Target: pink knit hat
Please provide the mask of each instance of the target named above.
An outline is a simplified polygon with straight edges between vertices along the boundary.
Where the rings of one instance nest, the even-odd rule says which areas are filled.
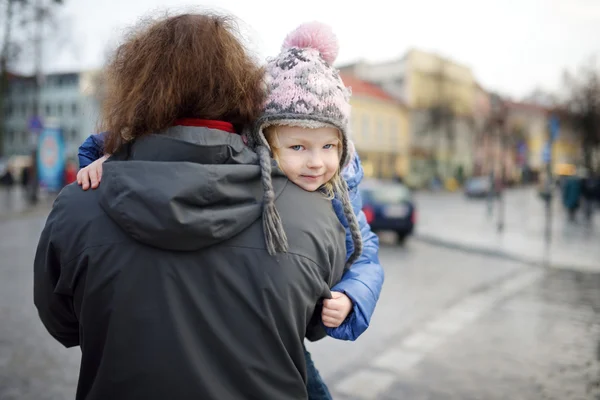
[[[310,22],[302,25],[288,35],[284,41],[281,53],[275,58],[268,61],[266,68],[266,82],[268,93],[263,115],[257,120],[253,134],[255,140],[268,146],[262,131],[268,126],[274,124],[300,126],[312,128],[324,126],[332,126],[340,130],[342,138],[342,151],[340,166],[346,166],[350,159],[350,146],[348,142],[348,129],[350,114],[350,90],[344,86],[338,71],[332,65],[338,54],[339,47],[337,38],[329,26],[316,22]]]

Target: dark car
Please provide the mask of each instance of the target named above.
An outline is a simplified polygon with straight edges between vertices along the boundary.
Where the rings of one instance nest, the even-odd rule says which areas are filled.
[[[490,176],[479,176],[470,178],[465,181],[464,188],[465,196],[473,198],[481,198],[489,196],[491,191],[494,191],[490,194],[496,196],[497,194],[496,190],[494,190]]]
[[[385,182],[378,181],[374,182],[365,182],[360,186],[360,190],[363,202],[363,211],[370,226],[373,231],[392,231],[397,232],[399,243],[403,244],[406,239],[413,232],[416,220],[416,210],[410,189],[403,184],[396,182]]]

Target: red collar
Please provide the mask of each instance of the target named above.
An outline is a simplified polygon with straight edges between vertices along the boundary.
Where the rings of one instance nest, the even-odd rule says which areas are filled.
[[[193,118],[184,118],[182,119],[177,119],[174,123],[174,125],[185,126],[202,127],[206,127],[210,129],[216,129],[224,131],[231,133],[236,133],[232,124],[228,122],[216,120],[209,120]]]

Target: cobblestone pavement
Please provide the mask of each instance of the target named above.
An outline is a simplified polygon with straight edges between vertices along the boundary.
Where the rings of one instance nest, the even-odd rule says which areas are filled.
[[[595,399],[599,331],[600,279],[597,275],[527,267],[518,263],[409,241],[406,248],[388,245],[381,248],[381,259],[386,271],[386,283],[370,329],[355,343],[327,340],[309,344],[315,360],[337,399],[544,399]],[[80,354],[79,349],[65,349],[48,335],[39,321],[32,303],[32,264],[35,248],[44,220],[44,216],[31,215],[0,221],[0,395],[1,400],[61,400],[74,398]]]

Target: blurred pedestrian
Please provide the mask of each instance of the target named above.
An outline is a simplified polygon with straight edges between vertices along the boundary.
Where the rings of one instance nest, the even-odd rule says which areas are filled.
[[[256,123],[256,129],[246,136],[250,144],[258,153],[263,167],[271,165],[271,155],[291,181],[307,191],[322,191],[331,199],[339,219],[346,229],[347,254],[349,269],[340,283],[332,288],[332,298],[323,300],[321,319],[331,337],[344,340],[355,340],[367,329],[382,287],[383,272],[378,259],[378,239],[371,231],[361,210],[361,202],[357,187],[363,175],[359,158],[347,136],[349,116],[349,93],[331,65],[337,54],[337,40],[328,26],[316,23],[302,25],[288,36],[281,53],[267,64],[268,97],[265,111]],[[310,354],[305,350],[307,367],[309,399],[331,399],[330,393],[313,363]],[[107,158],[102,157],[79,172],[78,179],[84,188],[97,186],[102,176],[102,164]],[[85,158],[92,158],[98,154],[97,143],[103,142],[105,133],[88,138],[78,153]],[[267,193],[271,192],[269,170],[262,170]],[[308,113],[303,105],[310,101],[315,108]],[[312,82],[319,82],[320,92],[313,93]],[[296,100],[288,103],[285,97],[294,92]],[[323,335],[307,337],[311,340],[321,339]],[[345,167],[340,176],[340,167]]]
[[[6,186],[6,187],[10,188],[14,185],[15,181],[13,174],[10,167],[7,167],[3,174],[0,177],[0,185]]]
[[[563,205],[568,213],[568,217],[570,221],[575,221],[575,216],[578,209],[580,205],[581,189],[581,178],[574,176],[569,176],[564,179],[561,189],[562,189],[562,197]]]
[[[40,239],[34,265],[34,301],[46,329],[66,347],[81,345],[82,359],[76,399],[307,399],[304,337],[319,336],[323,330],[318,318],[312,318],[319,298],[331,298],[330,287],[340,280],[346,259],[344,232],[330,204],[321,193],[306,191],[291,183],[278,169],[270,170],[271,165],[245,145],[239,133],[260,116],[264,102],[263,72],[235,36],[230,18],[206,14],[183,14],[141,24],[119,48],[106,70],[107,93],[101,118],[106,129],[105,150],[113,156],[105,163],[101,186],[95,191],[84,191],[75,185],[66,186],[56,200]],[[341,156],[345,162],[349,154],[346,149]]]
[[[32,168],[32,167],[28,165],[23,168],[21,178],[21,185],[26,188],[28,187],[31,173],[30,169]]]
[[[66,164],[65,171],[65,185],[67,185],[76,181],[77,177],[77,169],[74,162],[69,160]]]

